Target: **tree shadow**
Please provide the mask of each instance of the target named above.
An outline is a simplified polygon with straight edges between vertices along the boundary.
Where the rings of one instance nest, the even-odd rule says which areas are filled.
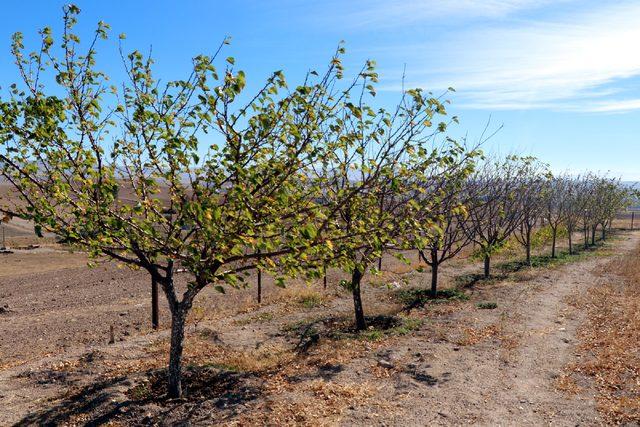
[[[403,307],[403,311],[408,312],[414,309],[423,307],[428,304],[439,304],[457,301],[463,301],[468,299],[468,296],[457,286],[454,288],[450,288],[437,290],[435,297],[431,294],[430,289],[420,288],[413,288],[403,289],[396,292],[395,296],[398,301],[402,303]]]
[[[189,367],[184,371],[183,379],[184,397],[180,399],[169,399],[166,392],[167,388],[165,370],[149,371],[133,385],[129,377],[121,376],[94,383],[69,394],[53,406],[30,414],[18,422],[15,426],[29,426],[33,425],[52,426],[77,422],[82,419],[81,424],[95,426],[121,422],[125,424],[140,425],[189,425],[194,417],[206,420],[232,418],[245,408],[247,403],[256,399],[263,393],[263,381],[254,374],[225,371],[209,367]]]

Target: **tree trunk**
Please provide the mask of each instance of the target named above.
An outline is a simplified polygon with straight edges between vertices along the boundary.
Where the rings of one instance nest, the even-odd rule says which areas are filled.
[[[558,229],[554,228],[552,230],[552,245],[551,256],[552,258],[556,258],[556,246],[557,230]]]
[[[378,270],[381,271],[382,269],[382,254],[378,259]]]
[[[526,264],[531,267],[531,228],[528,228],[526,234]]]
[[[568,236],[569,250],[569,254],[572,255],[573,255],[572,235],[572,231],[570,228],[568,231]]]
[[[592,229],[591,241],[591,245],[595,245],[595,238],[597,227],[598,226],[593,226]]]
[[[484,278],[489,278],[490,276],[490,255],[485,255],[484,260]]]
[[[158,288],[158,284],[156,278],[152,276],[152,280],[151,311],[151,320],[153,329],[158,329],[159,325],[159,305]]]
[[[584,233],[584,248],[585,250],[588,249],[588,228],[585,224]]]
[[[262,299],[262,271],[259,267],[257,273],[257,300],[258,304],[260,304]]]
[[[434,298],[438,297],[437,296],[437,290],[438,274],[438,270],[439,264],[436,256],[432,258],[432,263],[431,270],[432,268],[431,287],[431,296]]]
[[[356,330],[361,331],[366,329],[366,324],[363,309],[361,297],[361,290],[360,285],[363,274],[357,267],[353,270],[351,283],[354,305],[356,326]]]
[[[170,353],[168,375],[168,396],[171,398],[180,398],[182,395],[181,372],[182,359],[184,339],[184,332],[186,316],[186,312],[181,305],[178,305],[172,314],[171,335]]]
[[[260,304],[262,299],[262,272],[261,268],[257,268],[257,300],[258,304]],[[260,250],[259,249],[255,252],[260,255]]]
[[[323,266],[323,289],[327,290],[327,270],[326,266],[327,265]]]
[[[601,235],[601,237],[603,241],[606,240],[606,225],[604,224],[602,224]]]

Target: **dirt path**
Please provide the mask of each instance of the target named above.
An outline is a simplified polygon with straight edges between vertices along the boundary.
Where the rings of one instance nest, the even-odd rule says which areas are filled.
[[[482,300],[498,301],[498,310],[475,310],[469,307],[453,316],[434,323],[428,332],[423,331],[410,341],[395,344],[390,357],[402,366],[394,384],[387,384],[381,394],[399,399],[398,415],[386,417],[389,425],[454,425],[470,423],[485,425],[568,425],[601,425],[590,391],[574,396],[567,395],[556,388],[556,382],[565,367],[575,356],[576,330],[585,317],[570,303],[593,287],[613,278],[603,268],[612,258],[627,254],[640,244],[640,233],[620,237],[611,251],[549,271],[542,270],[519,279],[477,289],[475,301]],[[381,415],[371,408],[354,413],[360,425],[367,425]],[[426,384],[416,380],[415,372],[429,375]],[[462,333],[453,325],[461,325]]]
[[[526,300],[521,304],[523,321],[519,328],[514,328],[523,337],[516,363],[511,365],[514,369],[507,374],[508,378],[513,374],[514,397],[520,404],[521,412],[517,415],[524,417],[529,425],[539,425],[543,423],[574,425],[578,424],[589,425],[598,422],[593,399],[588,395],[580,395],[568,401],[566,395],[559,395],[554,383],[563,369],[574,357],[577,329],[584,320],[584,314],[577,309],[571,303],[595,286],[605,282],[609,278],[604,270],[613,256],[623,256],[634,250],[640,243],[640,235],[636,233],[619,240],[612,255],[595,257],[583,262],[566,266],[558,277],[552,279],[553,275],[538,281],[541,288],[534,297]]]
[[[571,396],[556,390],[556,381],[562,370],[575,356],[576,330],[584,317],[570,302],[610,276],[602,269],[611,258],[626,254],[640,243],[640,233],[623,234],[610,248],[559,268],[522,271],[503,281],[479,284],[468,290],[470,301],[416,310],[411,314],[423,322],[417,330],[378,342],[326,343],[312,349],[306,358],[284,366],[283,387],[270,388],[272,377],[251,379],[272,392],[236,404],[222,403],[218,398],[164,409],[152,403],[140,409],[140,418],[117,411],[131,404],[124,392],[139,380],[138,376],[104,380],[104,374],[117,363],[149,358],[149,343],[166,336],[166,330],[156,334],[135,334],[112,346],[98,344],[69,346],[65,351],[0,372],[0,425],[62,423],[69,420],[68,408],[80,404],[72,416],[83,415],[80,422],[117,420],[126,425],[140,423],[143,417],[161,417],[144,423],[171,425],[189,414],[197,425],[241,416],[240,425],[272,423],[280,410],[300,411],[307,408],[309,414],[332,414],[329,418],[294,417],[295,424],[364,425],[457,425],[471,423],[486,425],[592,425],[600,423],[591,393]],[[203,322],[197,334],[213,330],[230,351],[250,351],[268,340],[290,345],[282,333],[284,326],[324,316],[350,316],[350,296],[342,294],[328,303],[308,310],[274,303],[258,310]],[[97,290],[103,274],[113,281],[122,280],[131,308],[146,296],[146,284],[142,276],[135,287],[111,269],[93,277],[85,287]],[[21,304],[17,294],[10,304],[16,311],[1,328],[16,339],[27,332],[28,318],[17,314],[45,309]],[[366,287],[365,306],[371,315],[390,310],[390,290],[385,287]],[[64,335],[72,338],[89,326],[75,327],[68,319],[78,316],[77,311],[53,305],[59,319],[51,326],[69,328]],[[367,391],[369,397],[358,400],[338,394],[354,387]],[[90,299],[78,299],[78,304],[93,312],[100,293]],[[6,355],[21,356],[26,347],[10,351],[10,342],[2,342]],[[121,304],[115,301],[104,308],[113,316],[128,318],[115,309]],[[496,302],[496,310],[478,309],[478,301]],[[24,276],[7,283],[35,287]],[[425,277],[411,272],[411,285],[421,284]],[[328,401],[341,407],[327,410]],[[142,306],[139,317],[142,322],[146,311]],[[72,276],[81,288],[82,277]],[[327,395],[319,386],[331,388]],[[343,351],[348,356],[341,358],[335,356]],[[340,396],[335,402],[325,397]]]

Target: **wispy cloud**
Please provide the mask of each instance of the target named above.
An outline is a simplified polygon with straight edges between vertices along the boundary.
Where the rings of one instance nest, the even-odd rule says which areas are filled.
[[[604,3],[588,12],[577,11],[539,20],[501,21],[499,25],[477,25],[449,37],[422,43],[417,41],[409,46],[396,46],[394,56],[408,65],[407,85],[437,89],[453,85],[458,91],[457,101],[470,108],[509,109],[548,108],[560,110],[603,112],[626,111],[640,109],[640,100],[626,94],[625,86],[640,76],[640,56],[637,47],[640,43],[640,4],[636,2],[612,4]],[[492,1],[486,4],[487,13],[507,13],[516,8],[524,8],[532,1]],[[399,83],[388,84],[389,89],[398,89]],[[461,7],[466,3],[477,2],[454,1]],[[419,7],[415,16],[421,16]]]
[[[370,0],[365,2],[353,1],[346,3],[342,2],[339,9],[344,12],[340,14],[344,19],[348,19],[350,24],[356,26],[369,26],[373,25],[385,27],[397,25],[408,25],[418,22],[427,22],[433,19],[446,18],[450,20],[455,19],[482,18],[498,18],[522,11],[540,8],[548,4],[570,0],[425,0],[419,1],[397,0]]]

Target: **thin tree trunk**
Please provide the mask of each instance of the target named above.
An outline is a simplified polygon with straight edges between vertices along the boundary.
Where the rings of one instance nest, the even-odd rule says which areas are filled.
[[[526,263],[527,265],[531,266],[531,228],[528,228],[526,234]]]
[[[182,395],[182,383],[181,385],[182,373],[181,371],[184,340],[184,332],[187,314],[191,307],[192,299],[187,299],[187,297],[181,302],[177,301],[173,280],[173,261],[170,259],[166,275],[160,282],[168,302],[171,313],[171,333],[169,357],[168,378],[168,385],[167,389],[169,398],[180,398]]]
[[[364,315],[361,297],[361,281],[363,274],[357,267],[353,270],[351,283],[354,305],[355,316],[356,326],[356,330],[361,331],[366,329],[366,323]]]
[[[323,267],[323,289],[327,290],[327,269],[325,264]]]
[[[484,278],[489,278],[490,276],[490,255],[485,255],[484,260]]]
[[[381,271],[382,269],[382,254],[378,259],[378,270]]]
[[[601,235],[601,237],[603,241],[606,240],[606,225],[604,224],[602,224]]]
[[[438,256],[432,257],[432,263],[431,270],[432,268],[431,287],[431,295],[434,299],[435,298],[437,297],[437,293],[438,273],[439,263],[437,257]]]
[[[572,235],[572,231],[570,228],[568,231],[568,236],[569,250],[569,254],[572,255],[573,255]]]
[[[257,272],[257,300],[258,304],[260,304],[262,299],[262,270],[259,268]]]
[[[152,276],[151,303],[151,321],[153,329],[158,329],[159,325],[159,305],[158,288],[158,284],[156,278]]]
[[[258,304],[260,304],[262,299],[262,270],[258,267],[257,274],[257,300]],[[260,254],[260,250],[257,250],[257,253]]]
[[[591,245],[595,245],[595,238],[597,227],[598,226],[593,226],[592,229],[591,241]]]
[[[584,233],[584,248],[585,250],[588,249],[588,228],[585,224]]]
[[[171,342],[168,375],[168,396],[171,398],[180,398],[182,395],[181,373],[185,323],[186,313],[180,304],[172,314],[171,335]]]
[[[551,256],[552,258],[556,258],[556,244],[557,232],[557,228],[552,228],[552,247]]]

